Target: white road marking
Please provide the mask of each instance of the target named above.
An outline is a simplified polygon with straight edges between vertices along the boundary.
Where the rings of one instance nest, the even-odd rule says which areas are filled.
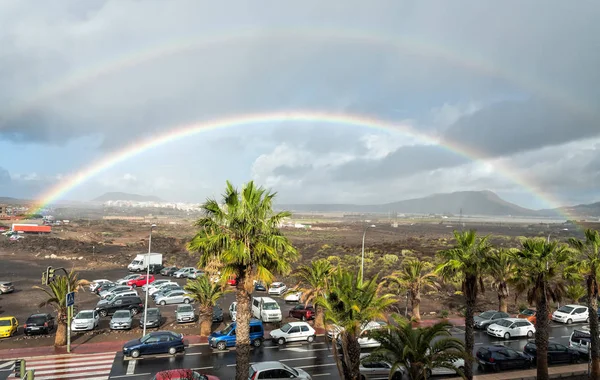
[[[0,364],[0,369],[1,369],[13,366],[14,365],[14,361],[10,361],[5,363],[1,365]]]
[[[569,335],[565,336],[561,336],[561,338],[568,338],[571,336]]]
[[[131,375],[135,373],[135,369],[137,362],[137,360],[132,360],[130,361],[129,361],[126,374],[129,375]]]
[[[123,375],[118,375],[109,377],[112,379],[121,378],[136,376],[144,376],[151,375],[151,373],[137,373],[139,374]]]
[[[311,375],[312,377],[327,376],[332,375],[329,373],[322,373],[320,374],[315,374]]]

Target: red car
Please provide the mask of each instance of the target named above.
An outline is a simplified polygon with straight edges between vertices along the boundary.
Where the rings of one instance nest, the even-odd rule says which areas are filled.
[[[315,311],[313,307],[314,306],[307,306],[300,304],[299,304],[289,311],[289,316],[295,318],[300,319],[304,321],[316,318],[315,317]]]
[[[221,380],[215,376],[202,374],[198,372],[194,371],[190,369],[175,369],[158,372],[151,380]]]
[[[237,280],[236,276],[232,276],[227,280],[227,284],[234,286],[237,285]]]
[[[134,287],[140,287],[144,285],[146,285],[147,281],[146,282],[147,275],[142,275],[138,277],[127,282],[127,285]],[[155,279],[154,275],[150,275],[148,281],[149,285],[150,284],[155,281]]]

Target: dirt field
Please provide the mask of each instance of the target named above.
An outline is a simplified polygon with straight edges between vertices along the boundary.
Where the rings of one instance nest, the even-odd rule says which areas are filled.
[[[117,279],[127,274],[126,266],[135,254],[148,251],[148,227],[134,223],[114,221],[76,221],[67,226],[55,227],[51,236],[29,236],[17,241],[10,241],[4,237],[0,237],[0,281],[13,281],[16,288],[15,293],[0,296],[0,315],[14,315],[23,323],[29,314],[51,310],[37,307],[45,295],[40,291],[31,288],[41,282],[41,275],[47,266],[73,268],[80,272],[80,277],[90,280],[102,278]],[[371,221],[377,226],[367,231],[365,245],[365,272],[366,276],[390,274],[405,256],[432,257],[438,251],[452,246],[452,231],[456,228],[476,228],[481,235],[490,234],[493,245],[506,247],[517,246],[519,237],[541,236],[564,240],[572,236],[582,238],[582,230],[573,226],[540,224],[530,225],[520,225],[503,223],[489,223],[460,225],[444,223],[419,223],[407,222],[392,228],[389,222]],[[313,223],[310,228],[285,228],[284,230],[302,255],[299,264],[307,263],[317,258],[325,258],[359,270],[363,227],[361,223],[344,223],[333,221]],[[194,254],[187,251],[185,244],[195,233],[191,222],[174,225],[159,225],[153,234],[151,251],[163,253],[165,264],[180,266],[195,266],[197,259]],[[450,315],[459,315],[463,304],[462,297],[454,294],[454,290],[447,287],[442,291],[423,296],[421,310],[424,316],[429,314],[439,316],[440,310],[447,310]],[[21,346],[50,344],[51,338],[23,337],[22,333],[8,341],[1,341],[0,346]],[[107,333],[108,320],[105,320],[100,331],[75,337],[75,339],[110,339],[123,340],[126,335],[140,332]],[[487,291],[478,304],[479,310],[494,309],[498,306],[494,291]],[[77,303],[80,308],[93,308],[98,298],[88,292],[78,294]],[[168,327],[177,330],[195,331],[196,325]],[[170,316],[166,323],[171,325],[175,311],[165,309],[164,315]],[[405,298],[401,295],[396,310],[404,312]],[[518,304],[511,299],[510,310],[516,313]],[[220,306],[228,308],[229,301]],[[288,286],[294,282],[287,280]]]

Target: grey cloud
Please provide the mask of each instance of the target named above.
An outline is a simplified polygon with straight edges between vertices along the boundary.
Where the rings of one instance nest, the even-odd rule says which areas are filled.
[[[298,177],[306,174],[313,170],[313,165],[303,165],[295,166],[283,165],[276,167],[273,171],[273,175],[277,176]]]
[[[11,182],[11,177],[9,173],[5,168],[1,167],[0,168],[0,187],[9,185]]]

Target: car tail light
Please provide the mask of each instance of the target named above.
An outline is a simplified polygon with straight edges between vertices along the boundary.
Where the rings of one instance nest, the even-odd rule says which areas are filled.
[[[48,327],[48,323],[46,321],[44,324],[44,327]]]
[[[259,372],[254,372],[251,378],[251,380],[255,380],[258,373]]]
[[[25,330],[27,328],[27,324],[24,324],[23,327]]]
[[[493,357],[491,356],[490,355],[489,361],[490,363],[494,363],[495,361]]]

